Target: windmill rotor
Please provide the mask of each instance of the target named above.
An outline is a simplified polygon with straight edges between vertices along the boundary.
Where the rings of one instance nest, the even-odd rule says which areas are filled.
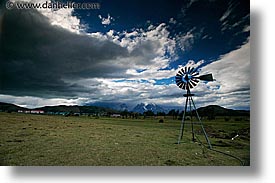
[[[185,90],[189,90],[193,88],[198,84],[200,80],[205,81],[214,81],[212,74],[199,75],[198,69],[193,67],[186,66],[182,68],[181,68],[176,75],[175,78],[176,83],[178,87]]]

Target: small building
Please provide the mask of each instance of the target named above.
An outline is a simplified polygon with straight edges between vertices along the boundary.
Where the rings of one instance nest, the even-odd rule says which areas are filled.
[[[21,113],[26,113],[27,114],[32,112],[29,110],[19,110],[16,112]]]
[[[46,113],[42,110],[19,110],[16,112],[20,113],[31,114],[42,114]]]
[[[122,116],[119,114],[113,114],[109,116],[115,118],[120,118]]]
[[[33,114],[44,114],[44,111],[42,110],[31,110],[30,113]]]

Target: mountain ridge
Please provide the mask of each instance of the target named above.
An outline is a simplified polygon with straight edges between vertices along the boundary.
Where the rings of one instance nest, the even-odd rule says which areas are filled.
[[[12,112],[20,110],[26,110],[29,108],[21,107],[19,106],[14,104],[2,102],[0,102],[0,111]]]
[[[146,103],[139,103],[141,104],[137,104],[132,110],[133,112],[137,112],[142,114],[143,113],[148,111],[152,111],[155,115],[156,114],[159,112],[167,112],[164,108],[159,105],[158,105],[154,103],[144,104]]]
[[[18,105],[8,103],[0,102],[0,111],[5,112],[18,112],[18,110],[43,110],[46,112],[63,112],[84,113],[120,113],[124,111],[125,110],[116,110],[111,108],[95,106],[86,106],[88,105],[83,106],[73,105],[69,106],[65,105],[47,106],[30,109],[24,107],[16,106]],[[201,107],[197,109],[200,116],[207,116],[211,115],[218,116],[249,116],[251,111],[247,110],[237,110],[229,109],[222,107],[218,105],[207,105],[209,106]],[[165,110],[162,106],[155,104],[150,104],[140,103],[135,106],[132,111],[128,111],[130,112],[134,112],[138,113],[143,114],[144,112],[151,111],[156,114],[159,112],[165,112],[166,114],[170,111],[165,111]]]

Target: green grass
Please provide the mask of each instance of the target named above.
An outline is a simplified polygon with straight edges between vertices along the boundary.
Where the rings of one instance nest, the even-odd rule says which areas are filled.
[[[240,165],[240,162],[233,158],[213,151],[208,150],[197,141],[193,143],[191,138],[190,125],[186,125],[182,142],[181,144],[176,144],[178,137],[180,126],[180,120],[165,119],[163,123],[158,123],[158,119],[125,119],[103,118],[96,119],[91,117],[72,117],[7,113],[0,113],[0,165],[45,165],[78,166],[82,165],[97,166],[199,166],[234,165]],[[206,121],[205,126],[206,130],[209,135],[213,148],[240,157],[248,166],[250,161],[250,152],[249,121],[235,121],[233,120],[225,122],[223,118],[212,121]],[[205,141],[197,126],[195,129],[200,140],[205,143]],[[233,141],[230,139],[235,132],[241,135]]]

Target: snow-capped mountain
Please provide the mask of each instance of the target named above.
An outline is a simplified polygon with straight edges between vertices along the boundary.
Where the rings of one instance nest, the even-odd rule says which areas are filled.
[[[141,114],[147,111],[151,111],[155,113],[156,114],[158,112],[166,112],[165,109],[158,105],[153,103],[147,104],[143,103],[139,103],[141,104],[138,104],[134,107],[132,111],[135,112],[141,113]]]
[[[95,106],[108,108],[113,109],[119,111],[124,111],[126,110],[132,112],[137,112],[142,114],[145,112],[150,110],[156,114],[158,113],[156,112],[163,112],[168,113],[171,109],[182,110],[182,107],[180,106],[161,106],[157,104],[153,103],[148,103],[150,104],[145,103],[141,103],[136,105],[134,104],[129,103],[129,104],[117,102],[95,102],[93,103],[86,103],[85,106]]]

